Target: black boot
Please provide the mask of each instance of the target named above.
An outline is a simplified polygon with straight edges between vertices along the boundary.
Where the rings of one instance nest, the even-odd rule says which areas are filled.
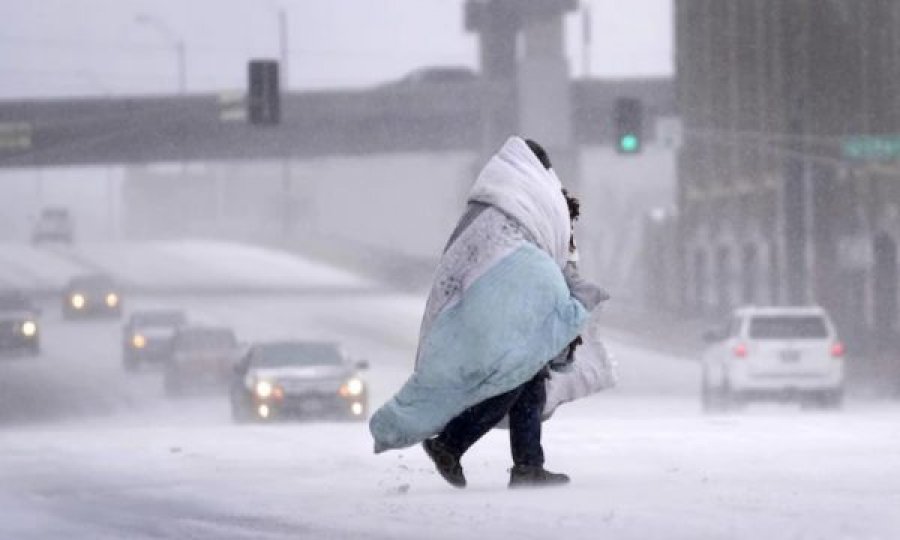
[[[449,483],[453,486],[459,488],[466,488],[466,480],[458,456],[443,444],[435,438],[423,441],[422,445],[425,451],[435,464],[440,475]]]
[[[548,471],[541,466],[536,466],[516,465],[510,471],[509,488],[530,487],[538,487],[562,485],[570,482],[570,478],[566,475],[561,473],[555,473]]]

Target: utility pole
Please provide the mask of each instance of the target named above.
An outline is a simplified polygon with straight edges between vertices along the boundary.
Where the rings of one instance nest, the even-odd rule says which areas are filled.
[[[290,87],[289,72],[289,35],[287,15],[286,11],[282,6],[278,10],[279,36],[280,61],[281,67],[280,79],[282,90],[286,90]]]
[[[178,84],[179,94],[184,95],[186,92],[186,59],[185,44],[183,39],[179,38],[176,44],[176,48],[178,60]]]
[[[798,32],[799,38],[791,51],[791,65],[786,66],[794,72],[789,93],[791,100],[789,130],[796,142],[791,143],[792,155],[787,156],[782,205],[784,220],[785,269],[786,275],[786,302],[791,305],[803,305],[812,300],[812,286],[811,265],[813,257],[813,216],[811,212],[812,194],[807,142],[810,126],[810,64],[809,14],[808,2],[793,7],[795,11],[788,20],[799,27],[788,27],[791,32]]]
[[[286,149],[281,165],[283,205],[282,212],[282,231],[285,241],[289,240],[293,231],[294,213],[294,202],[292,171],[292,163],[289,153]],[[289,31],[287,13],[284,7],[279,7],[278,12],[280,71],[279,77],[282,101],[290,86],[289,75]]]
[[[107,195],[107,222],[109,239],[113,241],[118,240],[118,231],[116,215],[117,200],[117,195],[116,182],[112,166],[106,165]]]
[[[135,19],[135,23],[149,26],[153,28],[173,45],[176,53],[178,93],[182,95],[186,93],[186,49],[184,39],[173,30],[161,19],[152,15],[146,14],[138,14]]]
[[[590,4],[588,0],[584,0],[582,7],[582,77],[588,80],[591,76],[591,71],[592,57],[591,53],[592,37],[592,16]]]

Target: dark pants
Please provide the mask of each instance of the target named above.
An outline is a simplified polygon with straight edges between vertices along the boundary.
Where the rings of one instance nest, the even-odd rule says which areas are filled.
[[[438,436],[438,440],[460,457],[478,440],[489,431],[508,414],[511,451],[514,465],[543,466],[544,458],[541,442],[541,415],[546,398],[545,383],[547,376],[546,369],[542,369],[533,379],[508,392],[495,396],[475,405],[464,411],[448,423]]]

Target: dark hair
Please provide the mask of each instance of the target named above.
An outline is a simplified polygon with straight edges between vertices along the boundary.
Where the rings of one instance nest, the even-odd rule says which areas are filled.
[[[528,146],[536,156],[544,167],[549,170],[552,166],[549,157],[543,147],[534,141],[530,139],[525,139],[525,141]]]
[[[577,220],[580,215],[580,202],[578,198],[571,196],[565,188],[563,187],[562,192],[566,200],[569,213],[571,221]]]

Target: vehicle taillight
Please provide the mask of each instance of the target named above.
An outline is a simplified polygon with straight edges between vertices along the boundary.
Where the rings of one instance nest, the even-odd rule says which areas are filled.
[[[733,350],[734,356],[742,358],[747,356],[748,352],[747,346],[743,343],[739,343],[734,346]]]
[[[833,343],[830,350],[832,357],[838,358],[842,358],[845,353],[845,349],[843,344],[839,341]]]

